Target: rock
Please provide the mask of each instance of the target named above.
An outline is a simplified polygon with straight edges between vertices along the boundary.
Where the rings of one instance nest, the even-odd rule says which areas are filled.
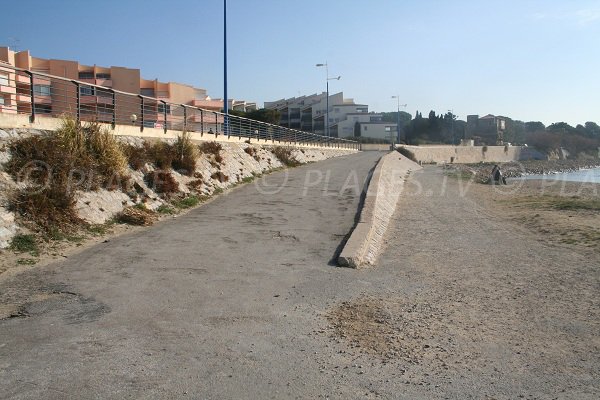
[[[135,205],[125,193],[118,191],[110,191],[102,189],[95,192],[78,192],[76,198],[77,198],[75,206],[78,216],[88,223],[97,224],[103,224],[120,212],[127,206]]]
[[[3,207],[0,206],[0,249],[3,249],[9,247],[11,239],[13,238],[17,231],[17,226],[15,223],[14,213],[10,212]]]

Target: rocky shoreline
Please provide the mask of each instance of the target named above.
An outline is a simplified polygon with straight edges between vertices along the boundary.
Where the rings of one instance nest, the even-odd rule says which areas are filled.
[[[579,170],[598,168],[600,167],[600,159],[588,159],[584,160],[531,160],[514,162],[510,162],[499,164],[504,176],[508,178],[516,178],[531,175],[548,175],[562,173],[575,172]],[[487,180],[495,163],[479,163],[477,164],[447,164],[444,168],[448,170],[457,172],[465,175],[470,174],[476,177],[476,179],[482,181]]]

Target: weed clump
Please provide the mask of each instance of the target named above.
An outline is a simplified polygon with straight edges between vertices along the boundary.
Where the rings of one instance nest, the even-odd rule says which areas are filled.
[[[211,154],[215,156],[221,155],[220,154],[221,149],[222,151],[222,146],[220,143],[213,141],[209,142],[203,142],[199,147],[201,153],[207,154]]]
[[[229,180],[229,176],[226,175],[220,171],[214,172],[211,176],[212,179],[217,180],[221,183],[228,182]]]
[[[36,136],[20,139],[11,143],[9,147],[12,157],[5,167],[7,172],[18,182],[26,182],[28,186],[15,192],[11,199],[11,208],[46,233],[58,230],[69,230],[81,223],[75,210],[75,191],[80,190],[96,190],[102,187],[113,189],[129,181],[126,173],[127,159],[119,142],[107,131],[102,129],[98,123],[91,123],[81,126],[73,118],[63,118],[61,127],[56,131],[45,136]]]
[[[202,199],[197,196],[190,196],[179,200],[173,201],[172,204],[176,207],[181,209],[185,209],[193,207],[199,204],[201,200]]]
[[[18,234],[13,237],[10,244],[10,249],[16,252],[23,253],[29,253],[33,255],[38,255],[39,251],[38,245],[35,236],[30,234]]]
[[[178,136],[177,140],[173,146],[175,155],[176,156],[173,160],[172,167],[179,172],[188,176],[192,176],[195,172],[198,153],[198,149],[191,140],[189,133],[184,131],[182,135]]]
[[[292,150],[290,148],[281,146],[275,146],[271,151],[279,160],[283,164],[288,167],[295,167],[301,164],[292,154]]]
[[[123,223],[132,225],[145,226],[152,225],[157,219],[156,214],[152,211],[144,207],[138,207],[134,206],[125,208],[117,217],[117,221]]]
[[[161,170],[157,170],[150,173],[146,174],[145,179],[147,185],[153,190],[157,193],[168,194],[175,193],[179,191],[179,184],[175,179],[170,171]]]

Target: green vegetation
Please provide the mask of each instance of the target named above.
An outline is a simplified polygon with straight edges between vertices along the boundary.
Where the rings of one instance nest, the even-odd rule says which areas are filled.
[[[176,214],[176,210],[173,208],[165,204],[163,204],[159,206],[156,211],[157,213],[165,215],[169,215]]]
[[[35,265],[37,262],[37,260],[32,258],[21,258],[17,259],[17,264],[20,265]]]
[[[176,208],[183,209],[191,208],[197,206],[200,202],[205,200],[207,198],[203,197],[201,198],[197,196],[193,195],[189,196],[182,199],[174,200],[172,203]]]
[[[39,253],[39,248],[35,236],[31,234],[18,234],[13,237],[10,245],[10,249],[16,252],[23,253],[29,253],[34,256],[37,256]]]

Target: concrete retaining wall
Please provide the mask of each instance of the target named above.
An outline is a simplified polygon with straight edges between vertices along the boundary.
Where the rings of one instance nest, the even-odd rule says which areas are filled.
[[[505,162],[534,159],[546,159],[543,155],[531,148],[520,146],[414,146],[404,145],[400,147],[405,148],[413,153],[417,161],[423,163],[468,163],[491,162]]]
[[[382,245],[384,236],[394,212],[406,178],[411,171],[420,170],[420,166],[397,152],[392,152],[382,157],[374,171],[369,184],[360,218],[338,259],[339,265],[355,268],[368,264],[374,263]]]
[[[38,116],[33,124],[31,123],[28,115],[18,114],[6,114],[0,113],[0,128],[5,129],[17,129],[56,130],[61,124],[61,119],[59,118]],[[115,135],[120,136],[130,136],[146,138],[176,139],[181,133],[181,131],[175,130],[167,130],[166,132],[162,129],[145,127],[142,132],[139,127],[124,125],[117,125],[113,128],[111,124],[100,124],[108,129]],[[243,137],[220,135],[211,134],[206,132],[190,132],[191,138],[197,141],[213,141],[233,143],[242,143],[248,140],[248,138]],[[252,143],[281,145],[292,146],[300,148],[318,148],[329,149],[337,147],[315,145],[304,143],[285,142],[276,140],[275,141],[263,139],[251,139]],[[345,148],[351,145],[338,145]]]

